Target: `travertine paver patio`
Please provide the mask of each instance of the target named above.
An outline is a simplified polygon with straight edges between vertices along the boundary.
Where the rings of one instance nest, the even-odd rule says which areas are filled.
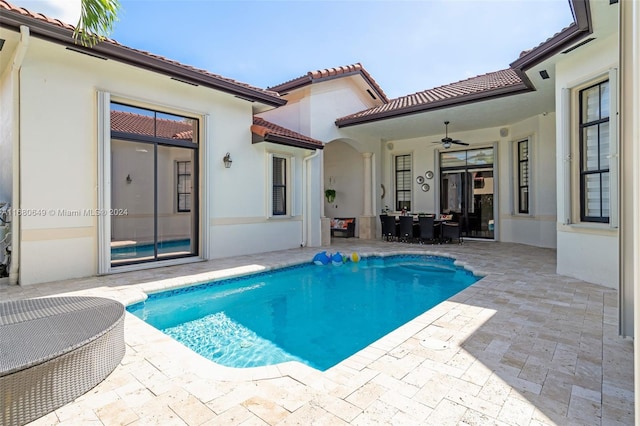
[[[617,335],[617,291],[555,274],[555,251],[516,244],[468,241],[461,245],[425,246],[350,239],[336,240],[330,250],[368,254],[402,251],[443,253],[454,257],[471,269],[487,277],[327,371],[320,372],[296,363],[244,370],[229,369],[209,362],[127,313],[125,328],[127,352],[121,364],[106,380],[84,396],[31,424],[37,425],[70,424],[139,425],[287,424],[532,425],[633,425],[633,342]],[[96,295],[114,298],[128,304],[140,300],[143,291],[155,291],[197,281],[310,260],[318,248],[307,248],[27,287],[0,286],[1,300],[64,294]]]

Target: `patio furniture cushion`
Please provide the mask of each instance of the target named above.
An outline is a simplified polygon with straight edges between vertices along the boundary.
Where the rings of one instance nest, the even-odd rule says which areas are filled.
[[[330,224],[331,236],[337,236],[336,231],[341,235],[347,237],[355,237],[355,218],[335,218],[330,220]]]

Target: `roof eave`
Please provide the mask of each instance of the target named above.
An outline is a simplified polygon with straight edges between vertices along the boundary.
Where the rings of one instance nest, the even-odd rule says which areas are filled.
[[[140,53],[124,46],[107,42],[101,42],[90,49],[75,43],[72,30],[47,23],[31,17],[12,13],[1,13],[0,18],[0,24],[5,27],[13,28],[18,31],[21,25],[29,26],[31,35],[56,43],[71,47],[75,50],[105,59],[110,59],[140,68],[163,74],[194,85],[199,85],[224,92],[252,102],[258,102],[277,107],[288,103],[285,99],[238,86],[226,81],[204,75],[194,70],[187,69],[177,64],[170,63],[161,59]]]
[[[285,94],[289,92],[303,87],[312,83],[312,79],[311,76],[307,75],[300,77],[285,83],[275,86],[269,88],[269,90],[275,91],[281,94]]]
[[[553,56],[567,47],[584,38],[593,32],[592,22],[589,4],[589,0],[570,0],[574,14],[575,22],[548,40],[511,63],[510,67],[517,70],[526,70]]]
[[[397,109],[368,115],[360,117],[356,117],[342,120],[338,119],[335,123],[339,128],[347,127],[362,124],[410,115],[440,109],[474,103],[506,96],[514,95],[535,90],[531,86],[524,83],[518,83],[518,84],[507,87],[451,98],[436,101],[425,104],[415,105],[401,109]]]
[[[262,136],[253,132],[252,139],[253,144],[264,142],[268,142],[292,147],[299,148],[314,150],[318,149],[322,150],[324,147],[323,145],[319,145],[311,142],[289,137],[267,133]]]
[[[380,92],[370,77],[360,70],[356,70],[348,72],[335,75],[331,75],[315,78],[309,75],[303,76],[277,86],[268,88],[281,94],[285,94],[289,92],[309,85],[340,78],[356,75],[360,75],[375,93],[384,103],[388,103],[389,101],[385,94]]]

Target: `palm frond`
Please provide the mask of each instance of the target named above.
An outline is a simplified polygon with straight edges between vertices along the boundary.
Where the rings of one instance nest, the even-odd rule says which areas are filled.
[[[73,36],[76,42],[88,47],[92,47],[105,38],[113,29],[114,23],[118,20],[117,15],[120,8],[119,0],[81,0],[81,15],[74,31]]]

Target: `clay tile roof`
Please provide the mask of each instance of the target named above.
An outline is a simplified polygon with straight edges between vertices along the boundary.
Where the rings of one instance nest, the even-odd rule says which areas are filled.
[[[321,141],[312,138],[270,122],[258,116],[254,116],[251,130],[254,135],[253,143],[264,142],[271,142],[285,145],[311,149],[323,149],[324,145]]]
[[[110,114],[111,124],[111,130],[116,132],[131,133],[148,136],[154,136],[168,139],[193,140],[193,127],[191,123],[160,118],[156,118],[155,122],[153,117],[128,112],[112,110]],[[154,131],[154,122],[156,125]]]
[[[280,106],[286,104],[286,100],[282,99],[278,93],[253,86],[191,66],[145,51],[127,47],[110,38],[106,38],[91,49],[76,45],[72,37],[74,26],[38,13],[31,12],[24,8],[15,6],[4,0],[0,0],[0,25],[17,28],[24,23],[29,26],[32,34],[71,46],[75,50],[120,61],[144,68],[163,73],[192,84],[201,85],[224,91],[252,101],[260,101],[273,106]]]
[[[360,63],[314,71],[310,71],[306,74],[302,76],[270,88],[268,89],[281,93],[290,91],[307,85],[326,80],[339,77],[360,74],[363,78],[368,83],[378,96],[385,103],[389,101],[386,95],[382,89],[373,78]]]
[[[513,69],[506,69],[481,75],[464,80],[393,99],[386,104],[340,118],[336,122],[339,127],[401,115],[409,114],[471,101],[488,99],[493,96],[498,96],[522,90],[528,90],[526,85]]]

